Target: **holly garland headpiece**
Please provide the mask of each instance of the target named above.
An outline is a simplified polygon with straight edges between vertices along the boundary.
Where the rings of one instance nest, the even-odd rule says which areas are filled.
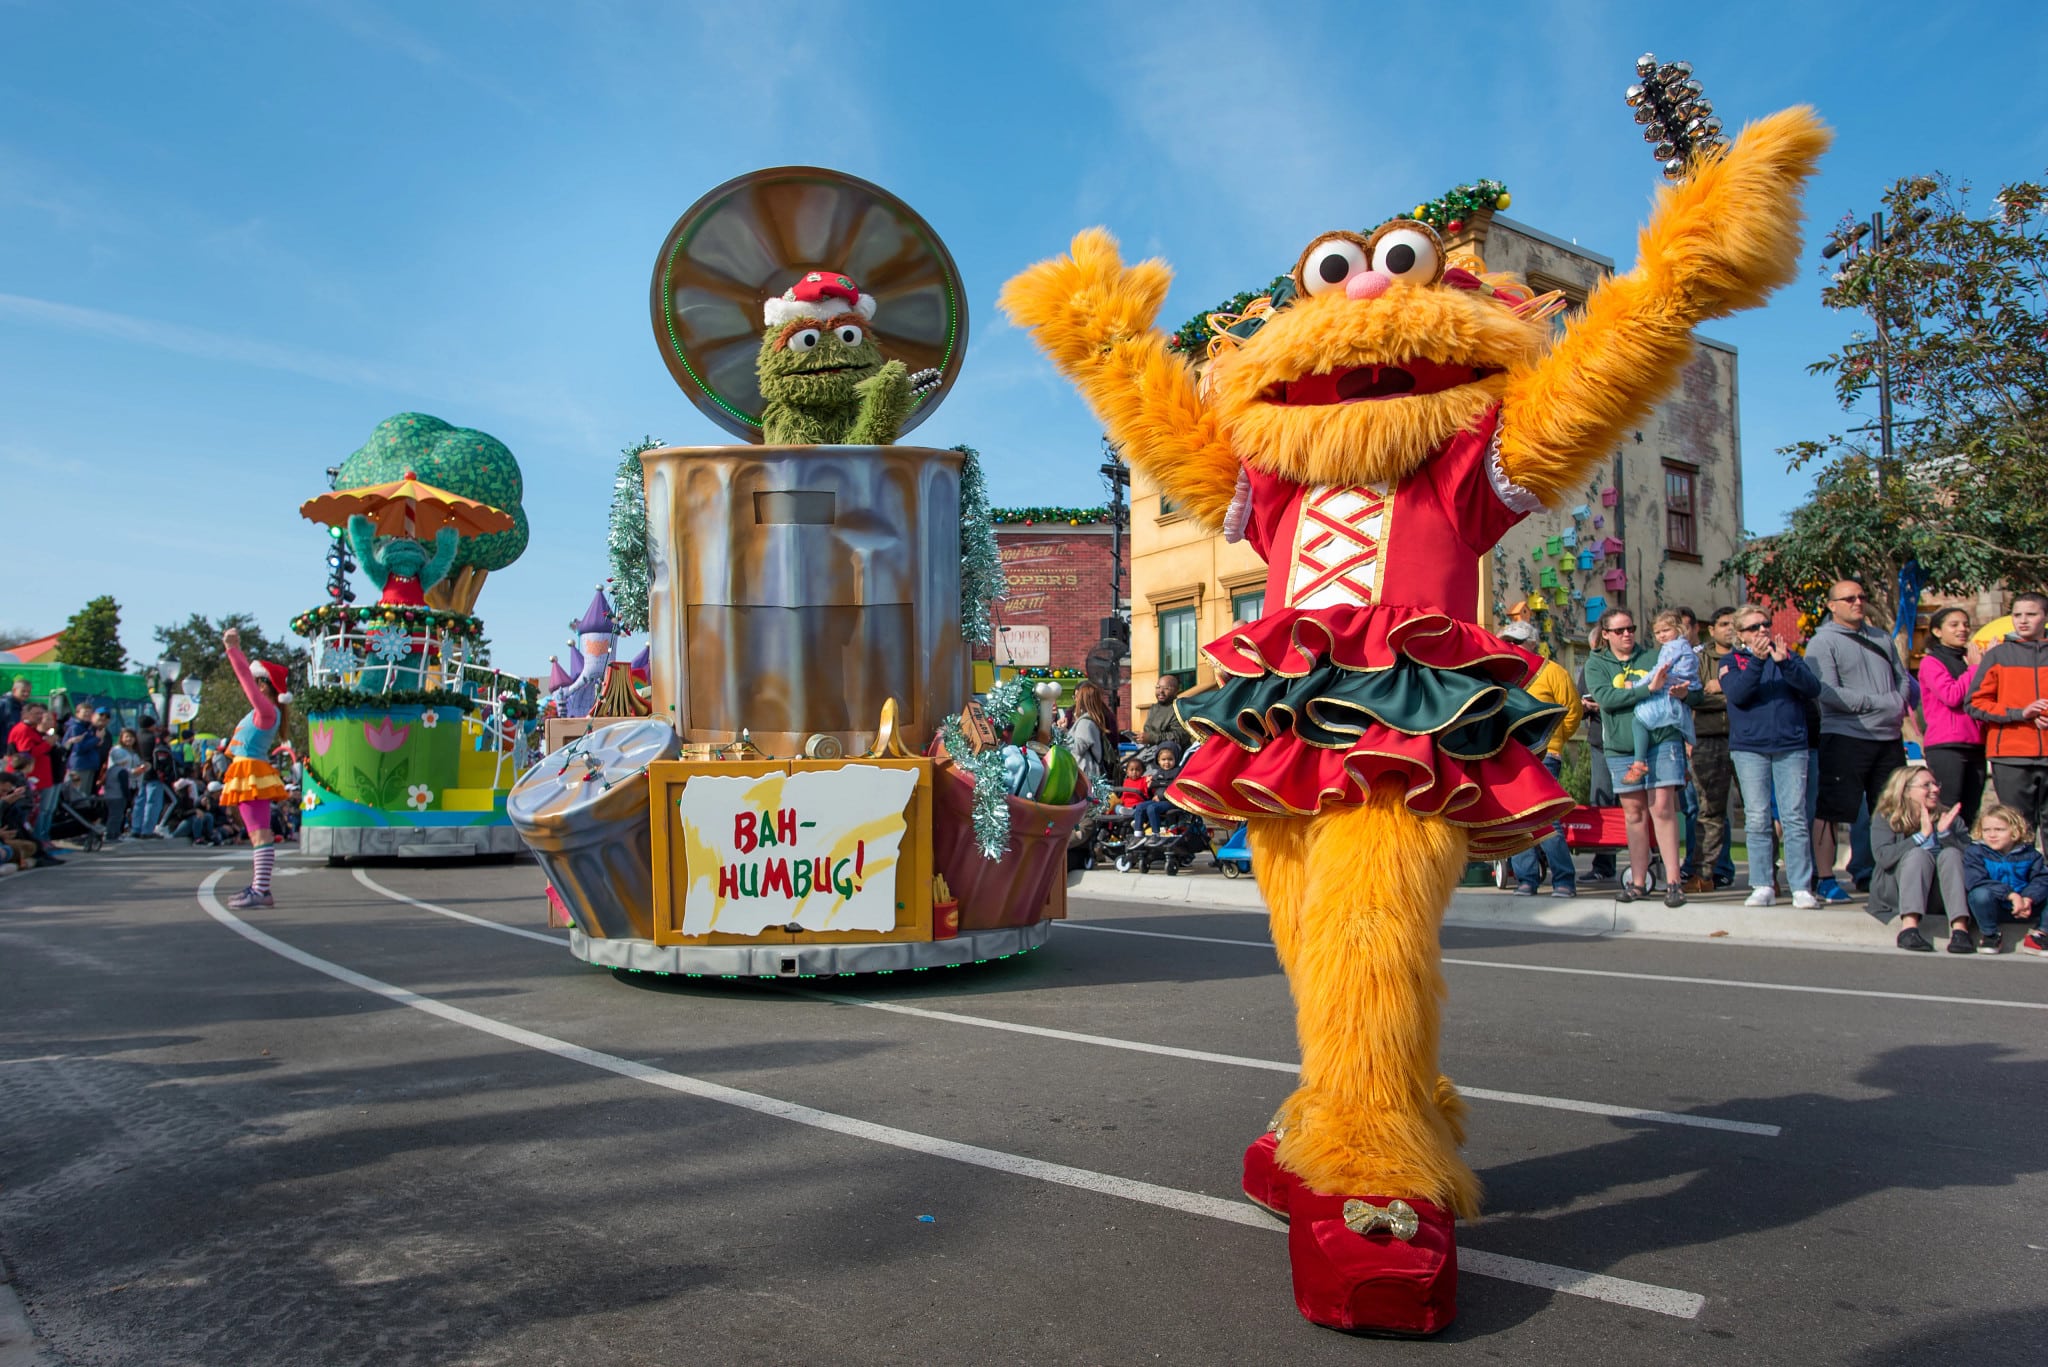
[[[1182,324],[1168,340],[1168,348],[1188,357],[1212,357],[1219,348],[1250,339],[1271,313],[1294,299],[1297,287],[1291,275],[1275,276],[1265,289],[1244,291]],[[1510,207],[1511,197],[1503,182],[1484,179],[1456,187],[1436,199],[1416,205],[1405,217],[1424,223],[1439,232],[1451,234],[1462,232],[1476,215]]]

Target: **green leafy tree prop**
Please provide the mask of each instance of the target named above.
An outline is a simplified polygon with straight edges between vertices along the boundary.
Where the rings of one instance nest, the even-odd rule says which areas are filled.
[[[481,431],[454,427],[429,414],[399,413],[379,423],[366,444],[343,462],[334,487],[341,489],[358,488],[399,480],[410,470],[428,484],[500,509],[513,516],[516,525],[504,532],[463,539],[451,573],[426,594],[432,607],[471,614],[487,573],[511,565],[527,547],[530,529],[522,506],[523,478],[515,457],[499,440]]]
[[[69,619],[56,644],[55,657],[61,664],[117,671],[126,669],[126,653],[119,640],[119,606],[113,597],[104,595],[92,599]]]
[[[647,514],[641,454],[663,444],[650,435],[623,449],[616,471],[607,536],[607,546],[612,572],[611,600],[615,617],[627,631],[644,631],[648,626],[649,562],[647,543]]]
[[[1930,591],[1964,592],[2000,582],[2033,586],[2048,571],[2048,365],[2048,192],[2038,183],[2018,182],[2002,187],[1985,215],[1970,212],[1967,187],[1935,174],[1901,179],[1884,195],[1889,239],[1837,262],[1821,297],[1831,308],[1860,310],[1883,323],[1895,410],[1894,455],[1885,460],[1875,430],[1847,431],[1781,448],[1790,468],[1816,467],[1815,490],[1782,533],[1751,540],[1721,567],[1722,577],[1747,577],[1758,591],[1816,614],[1830,581],[1851,576],[1863,582],[1893,622],[1918,607],[1895,602],[1900,568],[1916,561]],[[1860,335],[1808,369],[1831,377],[1844,411],[1870,412],[1880,383],[1878,347]]]

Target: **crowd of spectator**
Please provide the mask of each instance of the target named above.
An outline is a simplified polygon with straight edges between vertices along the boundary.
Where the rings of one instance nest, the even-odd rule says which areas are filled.
[[[249,841],[234,808],[222,806],[220,775],[228,762],[222,750],[200,746],[188,735],[171,735],[145,712],[136,727],[115,727],[108,709],[80,701],[62,718],[34,696],[26,678],[15,678],[0,704],[0,876],[39,866],[61,866],[75,851],[138,840],[178,840],[197,845],[243,844]],[[297,802],[273,803],[272,830],[283,839],[295,835]],[[294,780],[294,766],[279,766]]]
[[[1872,915],[1898,923],[1898,947],[1921,952],[1936,947],[1921,925],[1931,915],[1947,926],[1950,953],[2003,950],[2006,923],[2026,926],[2021,951],[2048,954],[2040,922],[2048,875],[2037,845],[2048,806],[2048,597],[2030,591],[2014,597],[2010,633],[1987,648],[1972,644],[1974,625],[1965,609],[1950,606],[1933,613],[1913,664],[1895,637],[1870,621],[1865,587],[1846,579],[1828,589],[1825,618],[1801,651],[1774,630],[1772,610],[1754,605],[1718,609],[1705,626],[1686,608],[1657,614],[1652,644],[1628,609],[1610,610],[1592,629],[1577,687],[1583,713],[1564,717],[1547,760],[1556,771],[1564,739],[1583,721],[1592,750],[1591,805],[1622,808],[1628,861],[1616,895],[1624,903],[1647,895],[1666,870],[1665,903],[1736,886],[1727,822],[1731,796],[1740,795],[1747,845],[1749,906],[1772,906],[1784,895],[1803,911],[1867,894]],[[1558,836],[1511,863],[1517,893],[1535,895],[1548,873],[1554,896],[1575,896],[1579,880],[1569,846]],[[1610,853],[1595,854],[1588,882],[1617,879]],[[1555,698],[1551,663],[1529,685],[1538,698]],[[1534,628],[1510,622],[1503,636],[1533,647]]]

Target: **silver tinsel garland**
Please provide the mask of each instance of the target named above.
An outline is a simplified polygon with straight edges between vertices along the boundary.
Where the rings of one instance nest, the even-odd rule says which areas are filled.
[[[647,515],[640,453],[663,445],[657,439],[647,437],[625,449],[616,469],[607,536],[607,547],[612,570],[611,601],[615,617],[626,631],[644,631],[648,621],[649,570],[647,546]]]
[[[996,861],[1006,857],[1011,845],[1011,830],[1001,752],[996,747],[977,755],[971,751],[956,714],[945,719],[940,729],[947,754],[974,780],[970,817],[980,851],[987,860]]]
[[[1007,596],[1007,582],[996,539],[994,519],[978,454],[972,447],[962,445],[951,448],[963,454],[961,481],[960,546],[961,562],[961,619],[963,638],[972,645],[988,644],[992,635],[991,621],[993,605]]]

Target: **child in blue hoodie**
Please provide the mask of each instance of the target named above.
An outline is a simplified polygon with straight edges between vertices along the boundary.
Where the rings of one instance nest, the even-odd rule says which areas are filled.
[[[2003,941],[1998,926],[2002,916],[2021,921],[2032,920],[2048,902],[2048,864],[2030,842],[2026,819],[2013,808],[1995,802],[1983,805],[1973,832],[1974,842],[1964,852],[1965,886],[1969,909],[1978,926],[1981,948],[1996,953]],[[2021,951],[2048,955],[2048,944],[2042,944],[2042,930],[2036,929],[2022,941]]]

